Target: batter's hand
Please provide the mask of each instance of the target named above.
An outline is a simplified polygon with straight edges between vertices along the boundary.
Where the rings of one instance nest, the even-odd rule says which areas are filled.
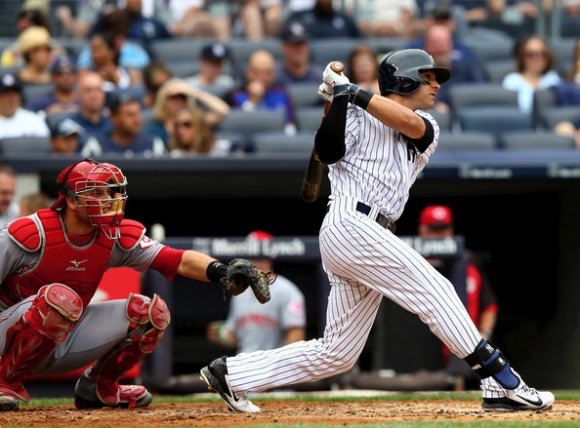
[[[343,72],[337,73],[331,69],[334,62],[330,62],[326,67],[323,73],[323,82],[330,87],[341,85],[345,85],[350,83],[350,81]]]
[[[333,98],[333,87],[330,86],[325,83],[323,83],[319,86],[318,91],[318,93],[321,97],[327,101],[332,102]]]

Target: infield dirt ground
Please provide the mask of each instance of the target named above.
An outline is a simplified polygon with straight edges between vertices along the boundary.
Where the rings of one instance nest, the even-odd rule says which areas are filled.
[[[253,400],[263,409],[261,414],[240,414],[229,412],[224,403],[215,401],[201,402],[153,402],[148,408],[128,410],[116,409],[88,410],[76,410],[72,404],[61,404],[53,406],[31,404],[22,406],[20,411],[0,414],[0,427],[109,427],[122,428],[183,426],[218,427],[267,425],[292,425],[311,426],[320,425],[351,426],[357,424],[424,423],[433,422],[446,426],[457,423],[469,425],[502,422],[511,422],[518,426],[529,422],[536,426],[548,425],[565,426],[580,425],[580,403],[576,400],[558,400],[551,410],[543,412],[528,411],[505,413],[482,411],[479,400],[418,400],[398,401],[366,400],[332,402],[283,400]]]

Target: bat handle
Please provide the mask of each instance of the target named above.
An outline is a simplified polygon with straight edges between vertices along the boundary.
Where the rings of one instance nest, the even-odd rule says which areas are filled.
[[[342,73],[344,69],[344,65],[342,62],[338,61],[334,61],[330,63],[330,67],[332,71],[338,74]]]

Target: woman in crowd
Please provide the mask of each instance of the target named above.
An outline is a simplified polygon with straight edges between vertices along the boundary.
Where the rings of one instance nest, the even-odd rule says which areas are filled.
[[[355,83],[363,89],[379,94],[380,93],[378,83],[378,62],[377,55],[373,49],[367,45],[362,44],[355,47],[351,52],[347,60],[347,70],[351,82]]]
[[[545,40],[538,36],[530,36],[525,38],[516,44],[515,55],[517,66],[516,71],[510,73],[505,76],[502,82],[504,88],[518,92],[518,104],[521,111],[528,113],[532,111],[534,93],[536,90],[545,89],[558,84],[562,80],[554,69],[554,56],[552,50]]]
[[[28,28],[21,33],[18,39],[19,50],[24,60],[24,67],[19,71],[18,75],[22,82],[26,84],[39,84],[50,83],[52,79],[49,69],[52,57],[51,56],[52,51],[50,34],[46,28],[38,26]]]

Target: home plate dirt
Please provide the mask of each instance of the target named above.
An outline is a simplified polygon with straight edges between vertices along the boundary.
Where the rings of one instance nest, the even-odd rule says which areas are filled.
[[[580,422],[580,403],[573,400],[561,400],[556,402],[551,410],[543,412],[528,411],[509,413],[492,413],[483,411],[480,406],[480,402],[475,400],[436,400],[311,402],[284,400],[265,401],[253,400],[263,409],[261,414],[240,414],[229,412],[222,402],[170,403],[153,403],[145,409],[124,410],[120,409],[76,410],[72,405],[48,406],[22,406],[19,412],[7,412],[0,414],[0,426],[23,427],[38,426],[55,427],[106,427],[123,428],[127,427],[204,426],[218,427],[252,425],[272,423],[295,424],[372,424],[388,422],[435,421],[443,422],[522,421]]]

